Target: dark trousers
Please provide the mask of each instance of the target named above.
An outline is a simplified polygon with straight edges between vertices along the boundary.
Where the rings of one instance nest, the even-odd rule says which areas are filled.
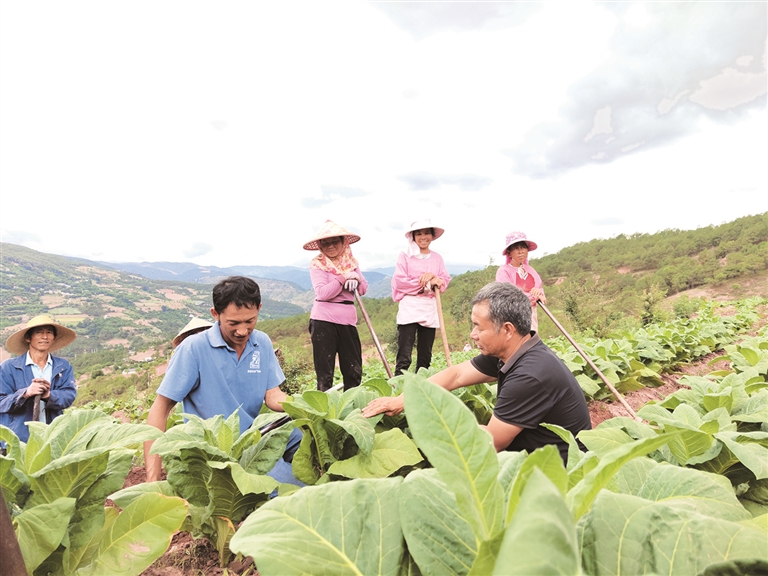
[[[361,344],[356,326],[352,325],[344,325],[318,320],[311,319],[309,326],[313,348],[313,357],[317,380],[318,390],[325,391],[333,387],[333,380],[336,356],[338,353],[340,371],[343,377],[344,391],[360,385],[362,377],[362,353]]]
[[[416,373],[422,367],[429,368],[431,363],[432,349],[435,338],[436,329],[425,327],[417,323],[398,325],[398,348],[396,358],[396,364],[395,375],[400,375],[410,367],[412,359],[412,352],[415,341],[417,346],[417,356]]]

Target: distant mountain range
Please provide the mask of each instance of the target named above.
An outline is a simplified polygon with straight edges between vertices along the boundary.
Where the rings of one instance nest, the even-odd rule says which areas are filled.
[[[227,267],[203,266],[191,263],[161,262],[127,262],[123,263],[97,262],[102,266],[154,280],[166,280],[196,283],[213,284],[228,276],[237,275],[248,276],[257,279],[268,279],[286,282],[305,291],[312,291],[309,269],[292,266],[237,266]],[[362,270],[369,285],[367,296],[373,298],[388,297],[391,293],[390,281],[395,267]],[[450,275],[457,275],[468,271],[481,269],[481,267],[465,265],[447,265]],[[285,301],[300,305],[309,310],[313,298],[311,293],[308,300],[302,298],[288,297]],[[280,289],[269,293],[271,299],[284,300],[278,296]],[[272,290],[278,289],[276,285],[272,283]]]

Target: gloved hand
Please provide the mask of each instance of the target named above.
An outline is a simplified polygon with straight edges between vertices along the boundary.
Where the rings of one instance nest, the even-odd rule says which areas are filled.
[[[351,292],[354,292],[357,288],[360,282],[356,279],[349,279],[345,281],[344,286],[345,289]]]

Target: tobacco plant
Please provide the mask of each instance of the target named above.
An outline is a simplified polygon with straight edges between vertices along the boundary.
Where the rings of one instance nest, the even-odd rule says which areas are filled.
[[[644,456],[663,447],[680,433],[658,434],[617,444],[608,450],[583,454],[568,431],[557,429],[570,443],[568,463],[565,467],[555,446],[547,446],[531,454],[494,452],[488,433],[479,427],[474,416],[456,397],[418,376],[406,375],[404,388],[407,423],[416,443],[434,468],[414,470],[404,478],[360,479],[304,488],[287,497],[273,500],[248,517],[231,541],[232,550],[253,556],[261,575],[320,573],[344,575],[459,574],[694,574],[731,567],[767,567],[766,522],[753,519],[736,497],[731,485],[720,477],[695,470],[661,464]]]
[[[10,504],[15,532],[29,574],[84,575],[139,574],[165,552],[173,535],[183,522],[188,507],[182,499],[158,494],[145,495],[121,510],[104,506],[108,495],[122,487],[136,453],[144,441],[156,438],[161,433],[150,426],[138,424],[122,424],[97,410],[69,410],[48,426],[37,422],[28,423],[31,432],[26,445],[8,428],[0,426],[0,439],[8,444],[7,454],[0,457],[0,482],[5,500]]]

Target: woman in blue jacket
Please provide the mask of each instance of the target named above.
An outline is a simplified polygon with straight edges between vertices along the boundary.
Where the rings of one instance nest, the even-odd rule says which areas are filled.
[[[49,315],[41,315],[30,320],[25,328],[14,333],[6,340],[5,349],[19,357],[7,360],[0,365],[0,424],[9,428],[24,442],[28,442],[29,430],[25,422],[32,421],[36,396],[40,397],[39,421],[49,424],[74,402],[76,391],[74,373],[71,365],[66,359],[52,356],[50,352],[63,348],[76,339],[74,331],[56,322]]]

